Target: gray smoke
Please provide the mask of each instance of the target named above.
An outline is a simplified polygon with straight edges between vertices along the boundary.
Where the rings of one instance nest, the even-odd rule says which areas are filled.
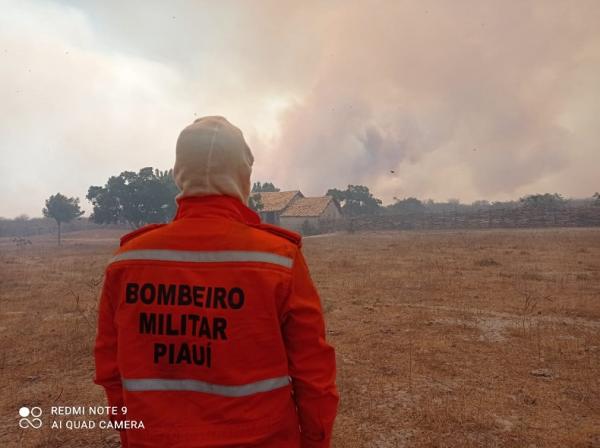
[[[471,0],[449,1],[168,2],[134,1],[122,2],[0,0],[0,96],[3,102],[0,111],[0,216],[39,215],[45,198],[58,191],[83,198],[89,185],[104,183],[109,175],[150,165],[166,169],[173,165],[175,140],[180,130],[200,115],[223,114],[243,130],[255,154],[254,180],[272,181],[283,188],[299,188],[307,194],[323,194],[327,188],[363,183],[386,202],[402,196],[441,199],[508,199],[535,192],[559,192],[571,196],[588,196],[600,188],[597,180],[600,103],[600,1]]]

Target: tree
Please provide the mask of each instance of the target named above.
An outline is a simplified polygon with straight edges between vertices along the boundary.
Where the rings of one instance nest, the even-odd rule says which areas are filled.
[[[46,217],[55,219],[58,227],[58,245],[61,246],[61,224],[64,222],[69,222],[78,217],[82,216],[85,211],[80,210],[79,202],[79,198],[69,198],[59,193],[49,197],[45,202],[45,206],[42,211],[44,216]]]
[[[596,192],[593,196],[594,200],[595,198],[594,205],[600,206],[600,193],[598,192]]]
[[[518,207],[520,203],[516,201],[496,201],[491,203],[491,208],[496,209],[514,209]]]
[[[472,202],[471,206],[475,209],[486,209],[490,208],[491,205],[489,201],[487,200],[477,200],[473,202]]]
[[[261,199],[260,194],[262,192],[278,192],[281,190],[274,185],[274,184],[270,182],[266,182],[262,183],[259,181],[255,182],[254,181],[248,203],[249,208],[257,212],[263,209],[264,206]]]
[[[252,191],[253,193],[266,192],[279,192],[280,190],[279,188],[275,187],[273,183],[269,182],[262,183],[262,185],[260,181],[254,183],[252,187]]]
[[[149,223],[156,223],[167,222],[174,216],[177,206],[175,199],[178,189],[173,180],[172,170],[166,171],[155,170],[151,167],[141,168],[139,173],[126,171],[117,176],[110,177],[104,187],[90,186],[86,198],[93,204],[93,212],[90,218],[96,223],[102,224],[126,222],[132,227],[136,228]]]
[[[255,193],[250,195],[248,203],[248,207],[257,212],[258,212],[263,209],[264,205],[261,200],[260,193]]]
[[[374,197],[366,186],[358,185],[348,185],[347,189],[343,191],[338,189],[329,189],[326,194],[333,197],[340,205],[343,212],[349,216],[353,216],[365,214],[375,214],[379,212],[381,208],[382,201]]]
[[[343,191],[336,188],[332,189],[329,189],[326,193],[327,196],[330,196],[342,207],[344,204],[346,196],[346,191]]]
[[[519,199],[521,205],[528,208],[547,209],[555,209],[561,207],[565,205],[567,201],[560,194],[556,193],[552,194],[547,193],[545,194],[535,194],[523,197]]]
[[[401,200],[395,198],[395,203],[388,206],[387,205],[387,209],[392,212],[407,213],[421,212],[425,210],[425,205],[418,199],[413,197],[409,197]]]

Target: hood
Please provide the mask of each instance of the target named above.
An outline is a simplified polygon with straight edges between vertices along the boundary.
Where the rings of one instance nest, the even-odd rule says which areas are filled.
[[[191,196],[226,195],[239,199],[243,204],[247,204],[251,187],[250,178],[254,159],[250,149],[246,143],[241,131],[230,123],[223,117],[216,116],[210,116],[197,119],[180,133],[176,147],[176,159],[173,173],[175,182],[180,191],[176,198]]]

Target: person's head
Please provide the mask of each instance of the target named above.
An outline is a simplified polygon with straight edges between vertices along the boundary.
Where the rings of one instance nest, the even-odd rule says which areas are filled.
[[[242,203],[247,204],[251,186],[250,178],[254,159],[250,149],[244,139],[242,132],[221,116],[206,116],[198,119],[184,129],[179,135],[176,146],[176,159],[173,174],[176,185],[181,191],[176,198],[188,196],[202,196],[216,194],[231,196],[239,199]]]

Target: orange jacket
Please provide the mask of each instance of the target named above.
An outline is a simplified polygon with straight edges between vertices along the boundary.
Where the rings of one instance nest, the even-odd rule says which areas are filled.
[[[178,213],[171,223],[144,227],[123,237],[120,247],[107,267],[99,310],[98,330],[95,347],[96,373],[94,382],[105,387],[109,405],[128,408],[126,415],[115,416],[113,420],[143,421],[143,427],[121,431],[123,446],[168,448],[219,447],[328,448],[339,399],[335,383],[335,350],[326,343],[322,307],[302,253],[300,235],[284,229],[260,223],[259,216],[236,199],[225,195],[178,198]]]

